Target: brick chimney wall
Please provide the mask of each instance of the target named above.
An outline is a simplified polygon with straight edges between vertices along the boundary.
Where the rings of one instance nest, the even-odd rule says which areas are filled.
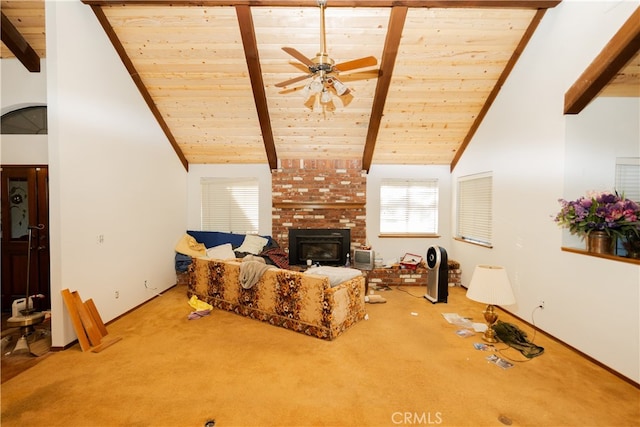
[[[272,235],[284,250],[288,251],[288,233],[290,228],[316,229],[321,228],[347,228],[351,230],[351,241],[352,249],[366,244],[366,171],[362,170],[361,160],[306,160],[281,160],[281,167],[272,173]]]

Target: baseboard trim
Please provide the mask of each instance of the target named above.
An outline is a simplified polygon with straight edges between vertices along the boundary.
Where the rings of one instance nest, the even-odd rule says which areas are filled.
[[[105,325],[106,326],[125,316],[130,313],[142,307],[151,301],[160,296],[171,289],[177,286],[177,284],[173,284],[175,285],[171,286],[163,291],[154,295],[154,296],[138,305],[107,322]],[[73,346],[78,343],[77,338],[69,343],[61,347],[59,346],[51,347],[50,351],[54,352],[63,351]]]

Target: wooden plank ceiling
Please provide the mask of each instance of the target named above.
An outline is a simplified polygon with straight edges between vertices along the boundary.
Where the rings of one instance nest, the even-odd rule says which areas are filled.
[[[17,55],[28,70],[34,72],[40,72],[40,59],[46,57],[45,38],[45,19],[44,0],[27,1],[11,0],[1,0],[0,5],[0,12],[2,19],[0,27],[2,35],[2,42],[0,46],[0,58],[15,58]]]
[[[339,98],[334,92],[332,104],[306,103],[301,90],[310,78],[283,88],[275,84],[309,72],[307,67],[281,49],[290,46],[311,59],[321,50],[321,10],[316,0],[244,1],[82,0],[91,7],[186,168],[189,164],[256,163],[276,168],[280,159],[361,159],[365,170],[376,164],[455,165],[546,10],[558,4],[560,0],[477,0],[473,1],[329,0],[325,12],[326,53],[337,63],[373,55],[378,65],[340,73],[337,77],[350,88],[350,93]],[[45,58],[43,1],[24,2],[2,0],[2,12],[40,56]],[[13,56],[2,43],[2,59]],[[39,13],[25,5],[40,5]],[[637,57],[629,63],[637,66]]]

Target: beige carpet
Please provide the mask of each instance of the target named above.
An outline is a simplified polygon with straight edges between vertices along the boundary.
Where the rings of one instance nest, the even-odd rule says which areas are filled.
[[[363,321],[330,343],[218,310],[199,320],[186,320],[190,311],[184,287],[176,287],[108,326],[110,336],[121,336],[122,340],[100,353],[81,352],[78,345],[50,356],[32,368],[2,384],[2,426],[53,425],[66,426],[204,426],[206,421],[215,418],[217,426],[382,426],[405,425],[492,426],[508,424],[519,426],[640,426],[640,390],[539,333],[534,341],[546,349],[544,355],[505,370],[486,361],[487,353],[473,348],[480,336],[461,338],[455,334],[457,327],[446,322],[441,313],[454,312],[481,322],[482,305],[466,300],[463,288],[452,288],[448,304],[432,304],[422,298],[423,288],[405,288],[417,297],[396,289],[382,293],[388,303],[367,305],[369,320]],[[525,359],[516,350],[508,349],[504,354],[516,359]]]

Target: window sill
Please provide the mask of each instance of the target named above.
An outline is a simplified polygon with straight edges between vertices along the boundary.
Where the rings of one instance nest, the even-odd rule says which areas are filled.
[[[386,233],[384,234],[379,234],[378,237],[381,238],[440,238],[441,236],[437,234],[429,234],[411,233],[413,234],[405,233]]]
[[[482,243],[476,241],[470,240],[465,239],[457,237],[454,237],[454,240],[461,242],[478,246],[486,248],[492,248],[494,247],[490,244]]]
[[[640,259],[636,259],[604,254],[594,253],[581,249],[566,247],[561,247],[561,250],[567,252],[595,257],[605,259],[638,265],[640,265]]]

